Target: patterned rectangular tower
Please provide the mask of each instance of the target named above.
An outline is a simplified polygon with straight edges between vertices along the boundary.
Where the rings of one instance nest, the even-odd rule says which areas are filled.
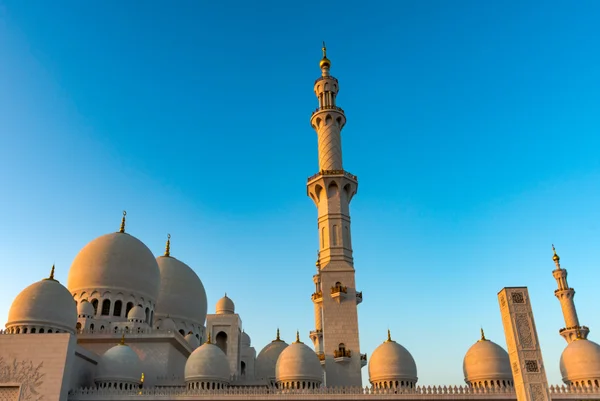
[[[550,401],[547,380],[528,291],[526,287],[506,287],[498,293],[498,297],[502,319],[515,386],[518,401]]]

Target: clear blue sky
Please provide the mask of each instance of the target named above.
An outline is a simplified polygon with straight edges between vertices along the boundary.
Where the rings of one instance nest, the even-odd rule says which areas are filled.
[[[462,384],[462,358],[484,327],[489,338],[505,346],[496,293],[504,286],[529,286],[550,383],[559,383],[558,359],[566,343],[557,333],[564,324],[554,289],[551,243],[555,243],[574,289],[581,322],[591,328],[590,340],[600,340],[599,294],[600,228],[600,63],[597,2],[499,1],[284,1],[83,1],[0,1],[0,249],[2,253],[0,316],[5,321],[11,301],[23,287],[46,276],[53,262],[57,264],[57,278],[66,284],[68,269],[77,252],[93,238],[118,229],[122,210],[128,210],[128,232],[144,241],[157,255],[162,253],[167,233],[172,233],[172,254],[193,267],[206,286],[210,312],[224,291],[232,297],[257,350],[273,339],[278,325],[289,342],[298,328],[305,343],[314,324],[311,296],[317,240],[316,209],[306,194],[305,179],[318,170],[316,139],[308,120],[317,103],[311,87],[318,76],[321,40],[327,40],[333,75],[340,79],[339,103],[349,118],[343,136],[345,169],[359,176],[359,191],[351,206],[357,283],[365,298],[359,309],[361,351],[370,354],[391,328],[393,337],[411,351],[418,365],[420,384]]]

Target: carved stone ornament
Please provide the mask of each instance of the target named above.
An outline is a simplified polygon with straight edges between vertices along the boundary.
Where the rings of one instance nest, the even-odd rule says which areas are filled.
[[[524,296],[522,292],[516,292],[512,293],[512,299],[513,303],[518,304],[520,304],[525,303],[524,298]]]
[[[539,369],[538,364],[536,360],[526,360],[525,363],[526,371],[534,373],[539,372]]]
[[[19,383],[21,386],[21,396],[20,400],[25,400],[40,401],[44,399],[44,396],[38,392],[38,388],[43,384],[43,377],[46,375],[42,373],[43,362],[36,366],[35,367],[32,361],[18,361],[14,358],[12,362],[8,362],[2,357],[0,357],[0,387],[2,383]]]

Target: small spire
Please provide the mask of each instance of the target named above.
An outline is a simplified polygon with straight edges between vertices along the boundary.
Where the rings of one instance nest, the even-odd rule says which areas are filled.
[[[211,341],[211,334],[209,330],[206,343],[209,344],[213,343]]]
[[[55,268],[55,264],[53,264],[51,270],[49,278],[51,280],[55,280],[54,278]]]
[[[330,68],[331,64],[330,60],[326,57],[326,46],[324,40],[322,49],[323,53],[323,57],[320,62],[320,68],[328,70]],[[328,75],[328,73],[329,72],[325,71],[323,72],[324,76]]]
[[[481,337],[480,341],[487,341],[487,339],[485,337],[484,331],[482,327],[480,329]]]
[[[280,336],[280,330],[278,327],[276,333],[276,337],[275,341],[279,341],[277,342],[281,341]]]
[[[121,233],[125,233],[125,227],[127,211],[123,211],[123,216],[121,222],[120,230],[118,231]]]
[[[298,343],[302,344],[302,342],[300,340],[299,335],[299,331],[297,331],[296,335],[296,339],[295,343]]]
[[[121,345],[125,345],[125,334],[123,333],[119,344]]]
[[[390,329],[388,329],[387,332],[387,340],[384,342],[392,342]]]
[[[315,264],[317,268],[317,270],[320,270],[321,266],[320,261],[320,251],[318,251],[317,254],[317,259]]]
[[[560,264],[560,258],[558,255],[554,246],[554,244],[552,244],[553,256],[553,261],[554,261],[557,268],[557,269],[561,269]]]
[[[166,248],[164,256],[169,257],[170,257],[170,240],[171,236],[169,233],[167,237],[168,238],[166,244]]]

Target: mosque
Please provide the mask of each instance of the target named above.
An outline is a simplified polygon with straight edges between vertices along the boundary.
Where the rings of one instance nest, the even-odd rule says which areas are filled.
[[[573,299],[575,292],[567,283],[567,271],[560,266],[560,259],[554,250],[556,292],[566,323],[559,333],[568,342],[559,362],[564,385],[548,386],[526,287],[505,288],[498,294],[508,351],[486,338],[482,329],[481,338],[466,353],[463,364],[465,386],[419,386],[417,363],[408,351],[389,334],[368,358],[360,350],[357,309],[363,298],[356,286],[352,250],[349,203],[357,192],[358,178],[342,168],[341,131],[346,122],[345,112],[337,106],[338,80],[329,74],[331,65],[324,45],[319,77],[313,86],[319,104],[309,120],[318,137],[319,172],[308,179],[307,193],[318,209],[319,251],[313,282],[315,287],[312,297],[316,326],[308,332],[309,344],[301,342],[299,332],[289,345],[275,332],[272,340],[257,353],[231,298],[224,295],[209,315],[205,286],[192,268],[171,255],[169,236],[164,254],[158,257],[140,240],[127,232],[125,212],[119,230],[93,239],[75,257],[69,271],[66,286],[54,279],[54,266],[49,276],[27,287],[13,301],[5,329],[0,336],[0,401],[33,400],[204,400],[285,399],[296,400],[341,399],[394,399],[503,400],[600,399],[600,346],[587,339],[590,330],[579,323]],[[363,374],[368,375],[370,386],[362,387]]]

